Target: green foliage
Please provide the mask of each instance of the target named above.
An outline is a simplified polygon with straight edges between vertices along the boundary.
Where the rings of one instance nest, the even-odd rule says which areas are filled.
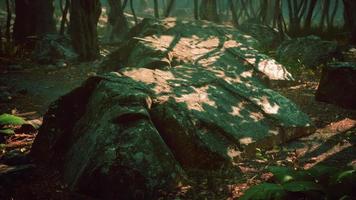
[[[13,135],[15,133],[14,130],[10,129],[0,129],[0,134],[7,135]]]
[[[3,114],[1,115],[0,116],[0,126],[11,125],[21,125],[26,123],[26,122],[23,118],[8,114]]]
[[[262,183],[262,184],[255,186],[246,191],[243,197],[240,198],[240,200],[281,200],[286,198],[287,197],[287,193],[282,186],[278,184],[266,183]]]
[[[26,123],[26,122],[23,118],[8,114],[3,114],[1,115],[0,116],[0,135],[10,135],[14,134],[14,131],[12,127],[10,126],[22,125]]]
[[[301,181],[306,180],[310,181],[314,179],[313,178],[308,171],[298,171],[291,168],[286,167],[272,166],[267,169],[273,174],[274,181],[281,184],[286,183],[293,181]]]
[[[286,167],[278,167],[274,166],[267,169],[274,175],[273,179],[273,183],[265,183],[252,187],[246,191],[244,195],[241,199],[245,200],[276,199],[324,199],[328,200],[335,199],[352,199],[356,197],[356,192],[352,190],[356,187],[356,170],[341,170],[333,167],[325,166],[317,166],[308,170],[296,170]]]

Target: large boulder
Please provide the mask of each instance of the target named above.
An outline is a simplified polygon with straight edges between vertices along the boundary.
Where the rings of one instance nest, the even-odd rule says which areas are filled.
[[[333,41],[322,41],[319,37],[313,36],[306,36],[308,37],[297,38],[285,41],[278,47],[277,52],[277,60],[286,65],[293,67],[303,65],[307,67],[314,68],[322,64],[324,64],[333,59],[337,55],[338,49],[337,43]]]
[[[186,180],[185,169],[216,169],[222,166],[231,166],[245,156],[254,155],[256,148],[269,148],[298,137],[309,134],[313,129],[308,116],[299,110],[294,103],[267,87],[263,79],[274,80],[292,80],[291,76],[282,65],[252,47],[258,44],[254,39],[228,27],[220,26],[206,22],[182,22],[169,19],[161,21],[144,20],[142,24],[135,28],[136,35],[110,56],[103,66],[103,71],[110,71],[89,79],[85,84],[57,100],[50,108],[44,118],[44,122],[33,145],[32,155],[38,163],[46,163],[61,170],[64,181],[73,189],[107,199],[153,198],[157,190],[169,190]]]
[[[336,62],[334,63],[330,63],[322,69],[322,74],[318,89],[316,93],[316,100],[324,102],[332,103],[346,108],[352,109],[356,109],[356,63],[344,62]]]
[[[265,51],[276,50],[284,40],[290,38],[285,34],[283,33],[278,30],[265,25],[260,23],[252,22],[247,21],[242,24],[238,26],[238,29],[253,37],[258,40],[264,49]]]
[[[56,34],[47,34],[40,38],[36,43],[35,49],[34,49],[32,57],[36,61],[43,64],[56,64],[57,62],[66,61],[74,61],[78,59],[78,55],[74,50],[68,37]]]

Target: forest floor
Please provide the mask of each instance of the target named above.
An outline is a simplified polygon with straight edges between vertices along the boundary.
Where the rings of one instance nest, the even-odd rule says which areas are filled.
[[[314,94],[317,88],[319,79],[317,73],[310,76],[300,75],[300,81],[292,86],[275,89],[296,103],[303,111],[309,115],[317,128],[314,134],[294,141],[266,152],[262,152],[258,157],[242,161],[236,165],[236,170],[231,171],[221,170],[215,172],[189,171],[193,181],[188,185],[182,186],[173,194],[162,194],[168,199],[175,197],[182,199],[236,199],[241,196],[246,189],[269,179],[272,175],[266,171],[268,166],[281,165],[307,169],[317,164],[324,164],[342,168],[349,165],[356,166],[356,111],[347,110],[333,105],[315,101]],[[95,74],[98,69],[98,62],[84,63],[60,67],[54,66],[36,66],[32,64],[26,64],[6,66],[0,66],[0,96],[2,100],[0,104],[0,113],[11,113],[32,121],[40,126],[43,116],[51,102],[79,85],[89,76]],[[27,173],[15,174],[11,180],[0,181],[0,199],[91,199],[68,191],[66,186],[60,183],[58,173],[27,165],[21,166],[28,168]],[[1,163],[6,154],[17,153],[28,154],[37,131],[28,131],[24,130],[8,138],[5,145],[0,147],[0,174],[10,170],[17,170],[15,166],[9,166]]]

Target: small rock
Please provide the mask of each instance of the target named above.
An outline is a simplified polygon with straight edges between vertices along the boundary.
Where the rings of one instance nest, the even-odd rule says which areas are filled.
[[[337,53],[338,49],[337,43],[332,41],[326,41],[322,40],[318,37],[314,36],[309,36],[307,37],[302,37],[284,41],[278,48],[276,54],[277,52],[277,57],[278,61],[285,65],[293,67],[297,64],[303,65],[310,68],[314,68],[320,65],[328,62],[332,60]]]
[[[56,63],[56,66],[60,68],[64,68],[68,66],[66,62],[62,61],[60,61]]]
[[[322,71],[322,75],[318,89],[316,93],[316,100],[324,102],[332,103],[349,109],[356,109],[356,63],[344,62],[334,62],[336,63],[331,63],[326,66]]]

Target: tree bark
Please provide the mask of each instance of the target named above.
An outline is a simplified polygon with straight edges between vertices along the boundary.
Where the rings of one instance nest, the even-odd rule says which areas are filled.
[[[25,0],[15,0],[15,10],[16,16],[14,25],[13,36],[15,43],[22,44],[28,41],[28,37],[33,36],[42,36],[49,33],[53,33],[56,31],[55,26],[55,22],[53,17],[54,11],[53,0],[31,0],[33,1]]]
[[[175,3],[175,0],[170,0],[170,1],[167,8],[165,15],[165,17],[169,17],[170,14],[172,10]]]
[[[65,30],[65,26],[67,22],[67,17],[70,6],[70,0],[66,0],[64,9],[63,9],[61,22],[60,29],[59,33],[62,35],[64,35]]]
[[[236,10],[233,0],[228,0],[229,5],[232,16],[232,20],[235,27],[237,27],[239,23],[238,22],[238,18],[236,12]]]
[[[56,25],[54,19],[54,0],[36,0],[30,2],[34,2],[35,6],[36,24],[36,35],[38,36],[42,36],[49,33],[55,33],[56,31]]]
[[[348,28],[351,32],[350,43],[356,45],[356,11],[355,13],[356,7],[356,1],[354,0],[343,0],[344,4],[344,9],[345,23],[345,27],[349,27]]]
[[[311,29],[311,24],[313,16],[314,11],[317,1],[318,0],[310,0],[307,13],[305,20],[304,27],[307,32],[309,32]]]
[[[198,20],[199,18],[199,10],[198,12],[199,8],[198,0],[194,0],[194,16],[195,20]]]
[[[108,0],[108,3],[110,7],[109,17],[108,18],[109,26],[111,26],[111,30],[109,34],[109,39],[112,43],[113,42],[119,41],[126,37],[128,30],[128,23],[123,11],[121,1],[115,0]]]
[[[201,2],[200,11],[200,17],[202,20],[206,20],[215,22],[219,22],[219,19],[217,9],[217,4],[216,0],[205,0]]]
[[[99,48],[97,34],[97,25],[98,21],[101,11],[101,5],[99,0],[72,0],[70,8],[70,14],[69,33],[71,37],[74,49],[79,55],[81,60],[86,61],[94,60],[99,57]]]
[[[16,15],[13,30],[13,38],[16,44],[21,44],[25,43],[29,36],[35,36],[36,32],[36,18],[35,11],[34,13],[35,8],[34,4],[29,1],[23,0],[15,0],[15,11]]]
[[[134,18],[135,24],[139,23],[138,22],[137,16],[135,12],[135,10],[133,4],[133,0],[130,0],[130,7],[132,14]]]
[[[158,1],[159,0],[154,0],[154,12],[155,18],[157,18],[158,20],[159,16]]]
[[[12,13],[11,4],[10,0],[6,0],[6,6],[7,14],[6,29],[5,35],[8,43],[11,41],[11,35],[10,31],[11,27]]]

